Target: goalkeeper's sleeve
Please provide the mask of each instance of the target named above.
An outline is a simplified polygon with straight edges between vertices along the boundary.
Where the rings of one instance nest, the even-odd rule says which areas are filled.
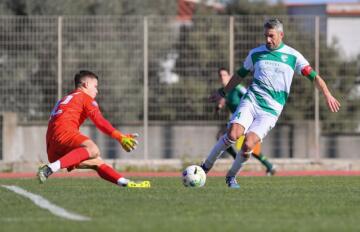
[[[138,138],[138,134],[134,133],[135,134],[123,134],[118,130],[117,130],[111,125],[109,121],[108,121],[104,118],[99,110],[97,110],[92,112],[89,116],[91,120],[92,120],[96,127],[104,133],[108,135],[117,140],[126,151],[129,152],[135,149],[138,142],[136,139],[137,136]]]
[[[91,120],[95,125],[98,129],[109,136],[113,135],[112,134],[116,129],[113,127],[109,121],[105,119],[99,110],[95,110],[97,111],[92,112],[89,116]]]

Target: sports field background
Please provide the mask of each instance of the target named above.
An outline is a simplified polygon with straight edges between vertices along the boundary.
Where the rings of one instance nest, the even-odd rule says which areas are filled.
[[[187,188],[182,186],[180,177],[133,177],[137,179],[150,179],[153,187],[149,189],[123,189],[96,178],[53,178],[43,185],[39,185],[35,178],[19,179],[0,179],[0,185],[14,185],[46,198],[50,201],[66,209],[91,218],[90,222],[76,222],[60,218],[51,214],[47,211],[39,208],[28,200],[0,186],[0,212],[1,231],[180,231],[358,231],[358,220],[360,216],[360,176],[316,176],[240,177],[241,190],[236,190],[227,188],[222,177],[209,176],[204,188]]]
[[[228,119],[228,113],[224,111],[219,115],[214,114],[214,105],[206,98],[220,86],[217,77],[217,69],[222,66],[229,68],[232,74],[239,68],[250,50],[263,42],[263,22],[268,15],[225,15],[193,16],[191,25],[184,25],[176,21],[176,17],[156,15],[152,16],[133,15],[125,16],[8,16],[0,17],[0,34],[7,35],[0,38],[1,59],[0,74],[2,78],[0,125],[2,129],[0,160],[7,162],[47,162],[46,149],[44,140],[49,113],[57,100],[73,89],[73,75],[81,69],[91,70],[100,76],[98,102],[105,117],[119,129],[126,133],[139,132],[138,148],[130,156],[112,139],[105,136],[89,123],[82,128],[84,133],[89,136],[99,145],[103,158],[110,159],[203,159],[215,142],[215,136],[219,129]],[[326,81],[334,96],[340,99],[343,108],[336,114],[330,114],[322,98],[316,98],[313,83],[301,76],[295,75],[287,104],[276,126],[264,140],[264,152],[269,158],[332,159],[358,159],[360,139],[359,132],[360,99],[358,79],[359,73],[357,57],[344,57],[343,50],[332,43],[332,34],[327,30],[336,17],[279,15],[285,26],[285,43],[299,50]],[[340,25],[350,31],[356,30],[349,21]],[[250,75],[242,84],[247,85],[251,79]]]
[[[347,57],[332,36],[336,22],[345,31],[350,31],[348,38],[357,43],[355,19],[337,16],[279,16],[285,23],[285,42],[299,50],[323,77],[343,106],[338,114],[330,114],[321,98],[317,99],[313,84],[299,76],[295,76],[289,100],[277,125],[263,141],[264,154],[278,165],[279,172],[273,177],[265,177],[258,161],[249,161],[257,164],[239,175],[240,190],[228,189],[224,182],[224,171],[211,173],[204,188],[195,189],[182,187],[180,165],[200,162],[208,153],[214,144],[217,131],[228,119],[228,113],[214,114],[214,105],[207,100],[208,95],[219,87],[216,74],[220,65],[229,68],[232,73],[239,67],[250,49],[263,42],[262,24],[267,15],[217,15],[193,17],[191,24],[181,24],[172,16],[115,15],[109,16],[57,15],[0,16],[0,73],[1,79],[0,104],[0,232],[25,231],[199,231],[359,231],[360,207],[360,130],[359,117],[360,113],[359,56]],[[48,115],[57,100],[73,88],[73,76],[79,69],[88,69],[100,75],[98,102],[106,118],[123,132],[139,132],[139,147],[132,153],[126,154],[117,142],[106,137],[88,123],[81,130],[99,145],[103,158],[116,168],[140,170],[158,161],[162,169],[162,161],[178,161],[177,172],[124,172],[125,176],[140,180],[151,180],[151,189],[123,189],[102,180],[93,172],[56,173],[43,185],[38,184],[35,175],[37,164],[47,162],[45,140]],[[8,187],[20,188],[67,210],[90,218],[90,221],[74,221],[56,216],[36,205],[28,199],[8,189]]]

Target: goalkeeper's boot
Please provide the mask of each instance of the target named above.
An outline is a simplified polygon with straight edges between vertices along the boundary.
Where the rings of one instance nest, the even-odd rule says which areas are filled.
[[[141,181],[137,182],[129,180],[130,179],[123,178],[123,179],[120,184],[119,182],[118,184],[123,187],[134,188],[150,188],[151,186],[150,181]]]
[[[150,181],[139,181],[133,182],[135,181],[129,181],[127,185],[128,188],[150,188],[151,186]]]
[[[205,162],[203,162],[200,166],[204,171],[206,174],[210,171],[211,168],[207,168],[205,165]]]
[[[49,166],[45,165],[44,165],[40,167],[39,168],[37,174],[38,179],[40,183],[44,183],[51,174],[53,173]]]
[[[275,175],[277,170],[276,169],[274,165],[273,165],[271,169],[267,169],[266,171],[266,175],[269,176],[274,176]]]
[[[226,184],[227,184],[229,188],[238,189],[240,188],[240,185],[237,183],[236,178],[235,176],[227,176],[226,179]]]

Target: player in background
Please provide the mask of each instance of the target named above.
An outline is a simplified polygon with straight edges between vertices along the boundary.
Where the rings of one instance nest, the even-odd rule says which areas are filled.
[[[251,72],[253,76],[252,82],[241,102],[230,120],[230,126],[226,134],[220,138],[211,151],[202,166],[205,172],[209,171],[218,157],[230,146],[236,142],[241,136],[245,134],[245,139],[241,149],[226,175],[226,184],[231,188],[241,188],[235,179],[244,162],[248,160],[256,144],[262,140],[275,125],[288,97],[294,73],[301,74],[313,82],[319,91],[323,94],[326,104],[331,112],[338,112],[340,108],[340,104],[337,99],[333,97],[324,80],[311,67],[308,62],[301,53],[283,43],[283,39],[284,35],[282,22],[277,19],[269,19],[264,24],[264,30],[265,44],[251,50],[245,60],[242,67],[234,74],[228,84],[222,89],[210,96],[210,100],[218,102],[223,98]]]
[[[235,112],[237,107],[240,103],[242,98],[247,91],[245,87],[239,84],[234,88],[223,98],[218,103],[216,107],[216,112],[218,112],[226,106],[232,115]],[[266,174],[269,176],[275,175],[276,169],[261,152],[261,142],[258,142],[255,146],[253,150],[252,156],[261,162],[266,168]],[[231,78],[231,76],[226,68],[222,67],[218,71],[219,80],[223,87],[227,85]],[[232,144],[225,151],[230,154],[235,160],[237,152]],[[227,124],[223,128],[222,126],[217,136],[217,140],[226,133]],[[245,136],[243,134],[236,142],[236,147],[242,148],[241,147],[244,140]]]
[[[129,152],[135,149],[137,144],[136,138],[138,134],[124,134],[114,128],[103,116],[95,99],[98,93],[98,76],[91,71],[81,70],[74,76],[75,90],[57,102],[50,115],[46,137],[48,159],[50,163],[39,168],[37,175],[39,179],[40,183],[44,183],[50,175],[62,169],[67,168],[69,172],[75,168],[84,169],[92,169],[96,170],[99,176],[104,179],[120,186],[136,187],[137,184],[125,178],[102,160],[98,146],[90,139],[86,136],[80,133],[79,128],[88,117],[100,131],[117,140],[126,151]]]

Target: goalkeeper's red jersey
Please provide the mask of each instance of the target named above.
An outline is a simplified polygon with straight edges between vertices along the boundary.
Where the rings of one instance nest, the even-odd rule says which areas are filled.
[[[106,134],[110,136],[115,129],[102,115],[96,101],[84,92],[78,89],[68,95],[64,97],[59,101],[57,103],[51,113],[48,126],[48,134],[50,130],[52,134],[60,134],[68,132],[78,132],[80,127],[84,122],[89,117],[99,129]]]

